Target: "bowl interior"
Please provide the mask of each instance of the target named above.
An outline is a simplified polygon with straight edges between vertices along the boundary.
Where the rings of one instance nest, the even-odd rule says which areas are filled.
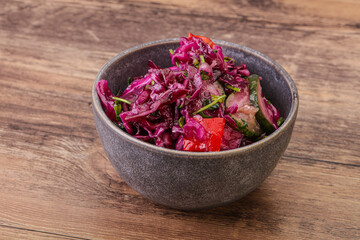
[[[263,79],[261,82],[263,89],[264,96],[274,104],[278,109],[282,117],[286,118],[294,104],[294,94],[296,94],[296,90],[287,73],[275,62],[262,54],[251,49],[243,46],[222,41],[213,40],[215,43],[222,46],[224,56],[229,56],[234,58],[239,65],[242,62],[246,64],[251,73],[259,74]],[[179,39],[169,39],[141,45],[137,47],[128,50],[120,54],[107,63],[98,75],[97,80],[104,79],[108,81],[111,91],[115,94],[120,90],[124,90],[127,86],[127,81],[129,77],[134,78],[146,74],[148,69],[148,60],[152,61],[158,66],[162,68],[171,66],[169,53],[169,49],[175,49],[179,47]]]

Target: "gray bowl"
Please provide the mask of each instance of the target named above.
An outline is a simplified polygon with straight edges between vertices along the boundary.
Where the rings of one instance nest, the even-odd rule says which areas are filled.
[[[278,108],[285,121],[281,127],[266,138],[251,145],[236,149],[218,152],[189,152],[173,150],[160,147],[138,140],[115,126],[107,117],[104,112],[96,92],[96,85],[100,79],[106,79],[112,92],[116,94],[119,88],[123,90],[127,87],[127,78],[141,76],[147,72],[147,61],[151,60],[160,67],[170,67],[169,49],[176,49],[179,45],[179,39],[166,39],[137,46],[121,53],[106,63],[97,76],[92,89],[92,103],[96,128],[107,156],[123,180],[139,193],[155,202],[172,208],[184,210],[193,210],[213,207],[223,205],[238,200],[255,189],[270,175],[287,146],[290,140],[298,109],[299,100],[295,84],[291,78],[281,66],[269,58],[258,52],[243,46],[223,41],[213,40],[218,45],[223,47],[224,56],[230,56],[236,59],[237,63],[244,62],[250,71],[263,77],[262,83],[264,95]]]

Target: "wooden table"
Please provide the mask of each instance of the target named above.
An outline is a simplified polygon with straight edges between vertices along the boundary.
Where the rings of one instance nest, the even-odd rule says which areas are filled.
[[[128,1],[84,1],[58,0],[54,1],[0,0],[0,239],[360,239],[360,83],[360,2],[355,0],[249,1],[176,1],[154,0],[150,2],[144,0]],[[299,90],[300,106],[297,121],[290,144],[273,173],[259,188],[239,201],[223,207],[195,212],[182,212],[158,205],[142,197],[121,180],[106,157],[95,129],[91,107],[91,88],[96,75],[104,63],[119,52],[139,44],[160,39],[184,36],[189,32],[241,44],[262,52],[274,59],[288,71],[295,81]]]

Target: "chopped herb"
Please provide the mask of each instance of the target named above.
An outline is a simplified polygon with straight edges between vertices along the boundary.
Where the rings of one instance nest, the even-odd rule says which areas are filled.
[[[232,90],[236,92],[240,92],[241,89],[239,88],[237,88],[227,84],[225,87]]]
[[[175,59],[176,66],[180,69],[180,65],[177,59]],[[171,49],[169,49],[170,54],[172,54],[173,56],[174,52],[172,49]]]
[[[125,99],[124,99],[117,97],[111,97],[115,100],[119,100],[117,101],[123,102],[129,104],[131,104],[131,102]]]
[[[204,71],[201,70],[201,79],[205,81],[206,80],[210,79],[210,77],[208,73]]]
[[[200,55],[200,59],[201,63],[205,63],[205,59],[203,55]]]
[[[280,117],[277,122],[277,126],[279,127],[283,124],[284,120],[284,118],[282,117]]]
[[[216,101],[222,103],[223,101],[226,97],[225,93],[224,95],[219,96],[215,95],[211,95],[211,97],[212,101]]]
[[[235,64],[235,59],[230,57],[224,57],[224,61],[226,62],[233,61],[231,62]]]
[[[199,61],[196,59],[193,60],[193,65],[197,68],[199,68]]]
[[[127,81],[127,84],[130,85],[132,83],[134,79],[131,77],[129,77]]]
[[[119,118],[119,114],[120,114],[122,109],[121,102],[117,100],[115,100],[115,102],[113,106],[114,109],[116,114],[116,119],[117,121],[121,121],[120,116]]]
[[[208,108],[207,110],[215,110],[219,108],[220,107],[218,102],[217,104],[216,102],[216,104]],[[209,99],[203,99],[203,107],[210,104],[211,102],[211,100]]]
[[[204,111],[205,110],[214,105],[218,103],[219,102],[221,103],[226,97],[225,93],[224,95],[218,96],[212,95],[212,102],[209,104],[201,108],[193,113],[193,114],[197,114]]]
[[[182,129],[185,124],[185,117],[183,116],[181,116],[178,121],[178,122],[179,125]]]

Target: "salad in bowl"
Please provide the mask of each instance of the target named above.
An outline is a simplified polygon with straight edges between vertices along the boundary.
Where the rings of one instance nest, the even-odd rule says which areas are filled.
[[[105,78],[97,83],[96,90],[108,118],[117,126],[136,138],[166,148],[187,151],[202,152],[221,151],[233,149],[248,145],[266,137],[277,129],[284,121],[276,107],[263,95],[261,83],[262,77],[249,71],[245,63],[236,63],[234,58],[224,55],[221,47],[215,44],[207,37],[197,36],[190,33],[188,37],[181,37],[180,42],[180,47],[176,49],[169,49],[172,66],[165,68],[160,68],[153,61],[148,60],[148,72],[144,75],[129,79],[127,88],[113,95]]]

